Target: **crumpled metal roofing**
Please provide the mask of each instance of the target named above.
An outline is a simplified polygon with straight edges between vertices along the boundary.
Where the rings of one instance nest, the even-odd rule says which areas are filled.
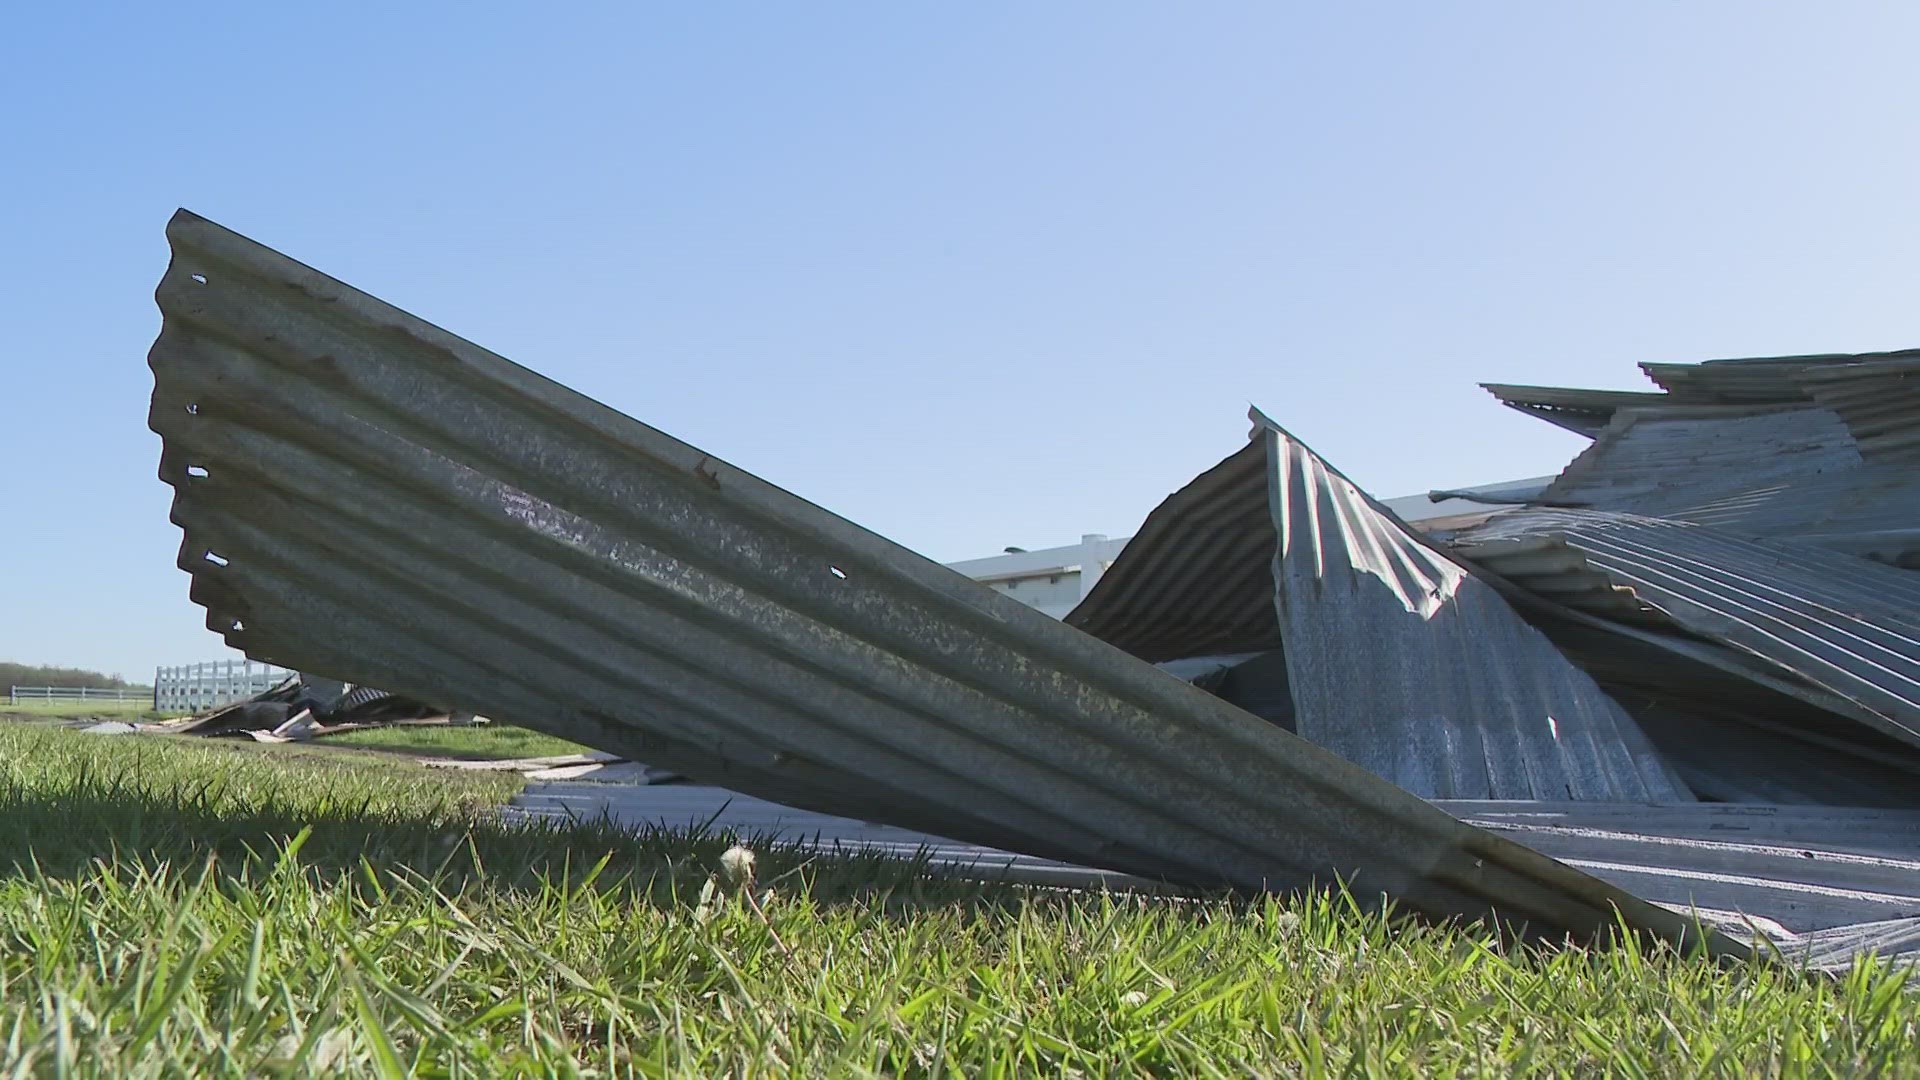
[[[1592,390],[1587,389],[1487,383],[1481,386],[1510,408],[1539,418],[1590,438],[1597,436],[1620,409],[1662,404],[1669,401],[1668,395],[1659,392]]]
[[[1920,358],[1828,366],[1804,371],[1795,380],[1818,404],[1843,419],[1866,464],[1909,468],[1920,456]]]
[[[1861,458],[1843,421],[1824,409],[1773,406],[1732,408],[1624,410],[1543,492],[1540,502],[1687,519],[1767,531],[1784,531],[1807,527],[1805,498],[1795,498],[1796,486],[1828,482],[1833,473],[1857,469]]]
[[[1287,887],[1344,875],[1359,895],[1389,894],[1414,911],[1506,918],[1589,936],[1625,922],[1671,940],[1700,940],[1690,921],[1454,818],[1341,758],[689,446],[184,210],[168,226],[174,257],[157,293],[164,326],[148,358],[156,380],[149,425],[164,439],[160,476],[176,490],[172,517],[185,531],[180,558],[212,628],[250,655],[548,731],[760,797],[1051,858],[1208,886]],[[1709,948],[1741,954],[1741,947],[1709,934]]]
[[[1822,371],[1843,366],[1875,365],[1920,357],[1920,350],[1909,349],[1857,354],[1815,354],[1786,356],[1718,359],[1697,363],[1643,363],[1639,365],[1648,378],[1666,390],[1675,404],[1724,404],[1803,403],[1811,399],[1803,380]]]
[[[1551,640],[1633,716],[1659,752],[1699,799],[1722,803],[1808,805],[1920,809],[1920,749],[1886,736],[1861,720],[1858,708],[1828,692],[1803,684],[1759,659],[1693,638],[1605,623],[1572,624],[1531,613]]]
[[[1504,578],[1578,609],[1589,595],[1613,599],[1625,588],[1644,606],[1685,631],[1741,649],[1860,707],[1857,716],[1895,738],[1920,746],[1920,578],[1907,571],[1798,544],[1749,538],[1693,523],[1607,513],[1539,508],[1504,512],[1452,537],[1453,550]]]
[[[1542,505],[1587,507],[1712,524],[1753,536],[1792,538],[1903,567],[1920,567],[1920,532],[1909,509],[1920,499],[1920,476],[1910,466],[1920,459],[1920,349],[1868,354],[1837,354],[1711,361],[1700,364],[1641,364],[1642,369],[1668,392],[1655,394],[1488,385],[1508,405],[1596,438],[1537,501]]]
[[[1631,718],[1488,585],[1415,535],[1288,433],[1256,414],[1270,472],[1270,507],[1279,541],[1273,557],[1276,603],[1298,733],[1420,795],[1433,798],[1556,799],[1649,802],[1691,799]]]
[[[1292,708],[1282,711],[1297,732],[1425,797],[1675,800],[1691,797],[1626,714],[1498,597],[1257,412],[1254,441],[1163,502],[1085,600],[1067,618],[1068,623],[1150,660],[1254,650],[1283,653]]]
[[[1281,646],[1273,605],[1272,553],[1278,541],[1268,504],[1269,468],[1265,447],[1256,440],[1201,474],[1157,506],[1096,585],[1063,621],[1138,657],[1155,662],[1203,655],[1264,652]]]
[[[1535,501],[1544,505],[1600,509],[1707,524],[1752,536],[1792,539],[1905,567],[1920,560],[1920,531],[1911,508],[1920,498],[1920,474],[1891,455],[1920,436],[1920,407],[1904,413],[1888,408],[1863,424],[1878,423],[1877,461],[1865,461],[1848,420],[1829,409],[1807,405],[1762,404],[1741,406],[1686,406],[1623,410]]]

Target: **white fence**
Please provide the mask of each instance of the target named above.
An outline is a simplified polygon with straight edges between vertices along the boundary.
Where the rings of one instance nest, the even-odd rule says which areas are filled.
[[[144,688],[114,688],[110,689],[81,687],[23,686],[12,686],[9,690],[9,704],[18,705],[27,702],[43,701],[47,702],[62,701],[145,702],[153,697],[152,691]]]
[[[153,696],[155,711],[189,713],[215,708],[251,697],[272,688],[292,675],[290,670],[248,660],[226,660],[157,668]]]

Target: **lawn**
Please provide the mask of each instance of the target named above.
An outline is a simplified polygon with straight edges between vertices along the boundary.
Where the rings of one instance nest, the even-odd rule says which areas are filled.
[[[17,1072],[76,1075],[274,1075],[306,1071],[385,1075],[1059,1075],[1331,1075],[1618,1072],[1629,1075],[1920,1074],[1920,998],[1886,968],[1867,964],[1834,981],[1755,964],[1725,967],[1653,950],[1548,951],[1505,947],[1469,929],[1394,924],[1340,902],[1119,897],[933,882],[904,863],[759,853],[767,923],[736,897],[704,888],[726,841],[660,834],[631,838],[592,828],[507,829],[489,814],[520,782],[500,775],[431,770],[384,756],[152,737],[96,737],[35,725],[0,726],[0,1053]]]
[[[37,718],[72,718],[98,716],[132,720],[152,712],[152,697],[121,701],[104,699],[68,700],[24,700],[11,704],[0,694],[0,716],[10,715]]]
[[[327,737],[323,744],[330,747],[352,747],[410,753],[423,757],[499,760],[534,758],[584,753],[587,747],[525,728],[496,724],[475,726],[403,725],[343,733]]]

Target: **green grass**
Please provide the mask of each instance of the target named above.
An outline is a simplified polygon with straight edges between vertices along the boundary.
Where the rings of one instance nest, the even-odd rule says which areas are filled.
[[[555,756],[586,752],[588,748],[569,741],[524,728],[495,724],[469,727],[404,725],[350,732],[327,737],[323,745],[353,747],[411,753],[424,757],[500,760]]]
[[[101,738],[24,724],[0,731],[0,922],[0,1054],[15,1071],[51,1075],[612,1075],[1436,1075],[1472,1074],[1835,1075],[1920,1074],[1920,1003],[1898,975],[1872,964],[1830,981],[1756,964],[1726,967],[1646,948],[1547,951],[1506,947],[1473,930],[1393,923],[1333,898],[1288,902],[1127,898],[934,882],[903,863],[760,853],[771,929],[735,897],[704,889],[725,840],[658,834],[632,838],[593,828],[512,830],[492,824],[487,809],[516,789],[513,777],[438,771],[370,755],[146,737]]]
[[[43,701],[39,700],[24,700],[10,705],[4,695],[0,695],[0,716],[14,715],[31,718],[74,718],[92,716],[111,717],[117,719],[134,719],[152,712],[152,701],[150,697],[124,701],[100,699]]]

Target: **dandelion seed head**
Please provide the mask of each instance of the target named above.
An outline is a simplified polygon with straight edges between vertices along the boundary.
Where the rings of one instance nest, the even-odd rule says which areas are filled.
[[[720,858],[720,863],[723,874],[729,884],[735,886],[749,883],[753,880],[755,868],[755,853],[745,846],[736,844],[725,851]]]

